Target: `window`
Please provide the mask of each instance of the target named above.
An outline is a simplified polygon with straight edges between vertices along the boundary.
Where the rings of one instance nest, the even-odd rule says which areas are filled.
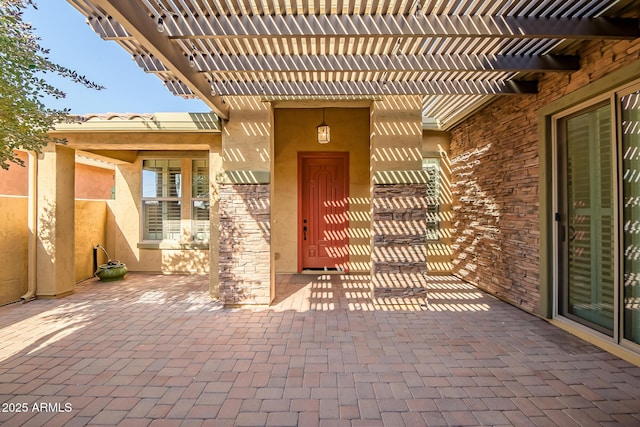
[[[143,221],[144,225],[143,240],[180,240],[181,198],[182,180],[180,160],[144,160],[142,176],[143,188],[142,194],[143,198]]]
[[[439,240],[440,236],[440,158],[438,153],[438,157],[429,157],[423,158],[422,167],[429,178],[427,193],[426,226],[427,240],[434,241]]]
[[[188,241],[209,242],[209,183],[208,160],[204,159],[193,160],[189,159],[163,159],[161,160],[143,160],[142,173],[142,207],[143,227],[142,238],[146,241],[166,241],[181,242]],[[191,176],[191,186],[183,187],[182,175]]]

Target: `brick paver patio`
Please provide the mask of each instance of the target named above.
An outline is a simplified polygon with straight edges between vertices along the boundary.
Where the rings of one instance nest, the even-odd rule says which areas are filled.
[[[278,280],[278,297],[271,307],[225,309],[207,297],[208,277],[130,274],[125,281],[112,283],[84,282],[67,298],[0,307],[0,424],[9,426],[108,425],[137,426],[355,426],[535,425],[539,426],[640,425],[640,369],[515,308],[449,277],[431,281],[428,307],[420,297],[370,300],[367,294],[367,275],[282,275]]]

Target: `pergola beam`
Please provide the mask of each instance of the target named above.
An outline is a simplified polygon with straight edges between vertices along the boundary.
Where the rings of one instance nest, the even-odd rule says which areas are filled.
[[[208,39],[257,37],[266,38],[291,37],[441,37],[451,38],[472,37],[576,39],[584,40],[599,39],[634,39],[640,37],[640,20],[635,18],[550,18],[507,16],[436,15],[353,15],[264,15],[179,17],[165,20],[165,25],[172,38],[181,39],[203,38]]]
[[[505,95],[522,94],[537,94],[537,81],[489,81],[483,80],[479,81],[394,81],[383,82],[377,81],[356,82],[352,81],[312,82],[246,82],[240,81],[214,82],[212,86],[213,90],[220,95],[241,96],[248,95],[313,97],[318,96],[370,96],[393,95],[488,95],[501,94]]]
[[[220,96],[211,96],[211,89],[205,77],[189,66],[181,49],[174,44],[165,34],[157,31],[154,22],[145,9],[136,1],[122,0],[93,0],[94,4],[102,9],[113,18],[132,36],[152,54],[168,67],[174,75],[187,85],[192,92],[209,106],[221,119],[229,119],[229,106],[225,104]]]
[[[209,72],[328,72],[332,71],[353,72],[415,72],[442,71],[543,72],[549,71],[571,72],[579,69],[579,56],[545,55],[366,55],[204,55],[193,52],[193,57],[197,70]],[[164,65],[154,57],[138,55],[133,59],[147,72],[164,72],[168,71]]]

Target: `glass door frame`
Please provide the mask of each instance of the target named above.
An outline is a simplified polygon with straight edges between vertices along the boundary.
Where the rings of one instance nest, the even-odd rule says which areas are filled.
[[[623,164],[624,160],[623,132],[622,127],[622,110],[621,99],[625,96],[640,90],[640,79],[621,87],[614,92],[614,108],[617,119],[615,123],[616,143],[618,147],[617,161],[619,165],[617,178],[618,190],[617,196],[619,201],[616,204],[620,212],[617,218],[620,224],[617,229],[619,234],[618,239],[617,254],[616,258],[620,256],[618,263],[618,275],[620,283],[619,296],[619,342],[622,346],[640,353],[640,344],[634,342],[624,337],[625,324],[624,307],[624,260],[622,257],[625,251],[624,244],[624,231],[622,225],[624,222],[622,206],[624,202],[624,188],[623,184],[624,176]]]
[[[618,138],[618,111],[615,103],[617,99],[615,90],[593,98],[551,116],[552,158],[552,185],[553,191],[552,206],[554,218],[553,225],[553,293],[552,298],[553,318],[569,323],[578,328],[599,336],[604,340],[618,344],[621,330],[621,278],[620,271],[623,267],[620,262],[621,235],[620,224],[620,162],[621,144]],[[592,110],[605,103],[609,103],[611,118],[611,139],[610,144],[612,164],[612,186],[613,244],[613,269],[615,270],[613,288],[614,299],[613,326],[612,335],[603,332],[603,328],[599,328],[585,320],[581,322],[569,316],[562,314],[560,304],[560,292],[566,293],[568,283],[568,255],[569,229],[568,218],[562,218],[568,211],[566,204],[568,185],[567,181],[566,144],[562,139],[566,137],[560,127],[561,123],[571,115]]]

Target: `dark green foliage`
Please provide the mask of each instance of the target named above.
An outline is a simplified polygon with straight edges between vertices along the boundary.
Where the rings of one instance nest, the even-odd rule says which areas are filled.
[[[56,123],[67,119],[69,111],[46,108],[43,102],[44,97],[64,98],[65,94],[45,81],[47,73],[54,73],[78,83],[99,90],[104,88],[72,70],[52,62],[47,57],[49,51],[40,45],[40,38],[34,34],[32,26],[23,21],[23,10],[28,7],[37,7],[33,0],[0,0],[0,167],[7,169],[10,163],[22,164],[13,151],[18,148],[31,151],[38,151],[52,140],[47,133]]]

